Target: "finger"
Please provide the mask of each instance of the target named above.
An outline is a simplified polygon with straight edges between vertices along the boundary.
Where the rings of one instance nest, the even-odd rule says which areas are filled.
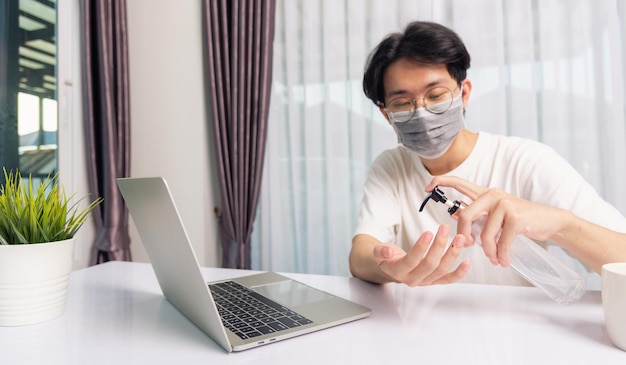
[[[472,203],[464,209],[458,212],[456,216],[457,220],[457,234],[461,234],[465,236],[467,240],[467,246],[473,245],[475,243],[475,239],[480,239],[484,230],[485,224],[490,217],[489,202],[481,197],[477,200],[478,204]]]
[[[432,273],[425,278],[423,280],[424,285],[429,285],[447,275],[463,249],[465,247],[466,241],[465,237],[461,235],[456,235],[453,240],[450,246],[445,253],[441,258],[439,265]]]
[[[497,206],[500,198],[501,192],[495,189],[490,189],[488,192],[480,196],[464,209],[457,213],[457,233],[462,234],[468,238],[468,244],[474,244],[474,238],[478,238],[483,237],[483,231],[488,241],[482,243],[490,244],[490,239],[494,239],[493,244],[495,245],[495,238],[499,233],[502,223],[502,219],[501,215],[494,214],[494,206]]]
[[[474,244],[475,238],[473,232],[473,228],[475,217],[474,219],[472,215],[472,211],[467,212],[465,209],[457,213],[457,234],[463,235],[466,239],[466,246],[470,246]]]
[[[414,266],[414,268],[410,273],[413,282],[421,282],[428,276],[434,272],[440,265],[442,257],[447,247],[450,229],[449,225],[445,224],[440,225],[437,233],[428,251],[419,264]]]
[[[373,253],[374,258],[379,265],[384,262],[389,261],[403,257],[406,253],[400,249],[397,249],[397,246],[389,244],[379,244],[374,246]]]
[[[400,264],[405,271],[405,273],[408,273],[420,265],[426,253],[431,247],[431,243],[433,239],[433,233],[429,231],[425,231],[418,239],[415,244],[409,250],[404,258]]]
[[[379,244],[373,247],[373,256],[381,271],[391,279],[397,282],[404,282],[404,277],[406,277],[406,269],[402,269],[398,263],[402,261],[402,257],[406,256],[406,252],[398,246],[391,244]]]
[[[455,271],[449,273],[434,281],[432,284],[448,284],[457,282],[465,277],[471,267],[470,262],[464,261],[459,265]]]
[[[485,215],[477,224],[477,229],[481,229],[480,236],[482,248],[485,254],[492,264],[499,265],[498,254],[499,247],[497,243],[501,234],[501,232],[504,216],[497,210],[492,212],[488,215]]]
[[[497,258],[501,266],[506,267],[510,266],[510,259],[511,245],[515,243],[514,241],[517,235],[513,225],[504,224],[499,237],[497,244]]]
[[[474,184],[468,181],[455,176],[435,176],[431,182],[427,185],[425,190],[429,192],[433,190],[435,186],[440,186],[451,187],[455,189],[471,199],[474,200],[488,189]]]
[[[373,255],[375,260],[379,265],[387,260],[391,258],[390,250],[383,244],[380,244],[373,247]]]
[[[418,285],[411,279],[409,274],[415,267],[419,265],[425,253],[428,249],[433,236],[431,232],[425,231],[418,239],[414,246],[406,253],[397,246],[385,245],[389,247],[377,247],[374,252],[377,262],[384,273],[394,279],[395,281],[404,283],[410,286]],[[395,250],[395,254],[391,255],[385,250]],[[394,258],[389,258],[391,256]]]

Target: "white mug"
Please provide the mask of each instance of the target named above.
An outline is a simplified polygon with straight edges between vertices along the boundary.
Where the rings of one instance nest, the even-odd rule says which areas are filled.
[[[626,351],[626,262],[621,263],[609,263],[602,266],[602,302],[604,310],[605,324],[610,338],[614,345]]]

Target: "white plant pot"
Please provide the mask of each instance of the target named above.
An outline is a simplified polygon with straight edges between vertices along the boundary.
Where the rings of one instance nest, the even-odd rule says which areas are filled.
[[[50,320],[61,316],[65,310],[69,277],[73,267],[75,238],[66,240],[39,244],[0,245],[0,326],[17,326],[35,324]]]

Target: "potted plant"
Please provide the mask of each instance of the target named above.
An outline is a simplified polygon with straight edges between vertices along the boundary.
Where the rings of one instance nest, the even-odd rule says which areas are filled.
[[[38,323],[58,317],[64,312],[69,278],[73,266],[74,256],[74,236],[87,219],[90,212],[103,201],[99,197],[81,210],[78,205],[84,198],[70,204],[75,194],[67,198],[64,188],[58,183],[58,175],[46,177],[36,188],[31,177],[25,182],[19,172],[8,172],[4,169],[5,184],[0,189],[0,326],[14,326]]]

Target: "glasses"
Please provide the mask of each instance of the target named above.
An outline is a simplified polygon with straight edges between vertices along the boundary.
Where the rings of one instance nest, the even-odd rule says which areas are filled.
[[[454,94],[458,88],[458,86],[453,90],[443,86],[436,86],[426,91],[422,99],[422,106],[431,113],[438,114],[443,113],[449,109],[453,102]],[[384,109],[389,117],[395,122],[405,122],[411,119],[415,115],[417,108],[417,99],[412,99],[405,97],[401,97],[392,99]]]

